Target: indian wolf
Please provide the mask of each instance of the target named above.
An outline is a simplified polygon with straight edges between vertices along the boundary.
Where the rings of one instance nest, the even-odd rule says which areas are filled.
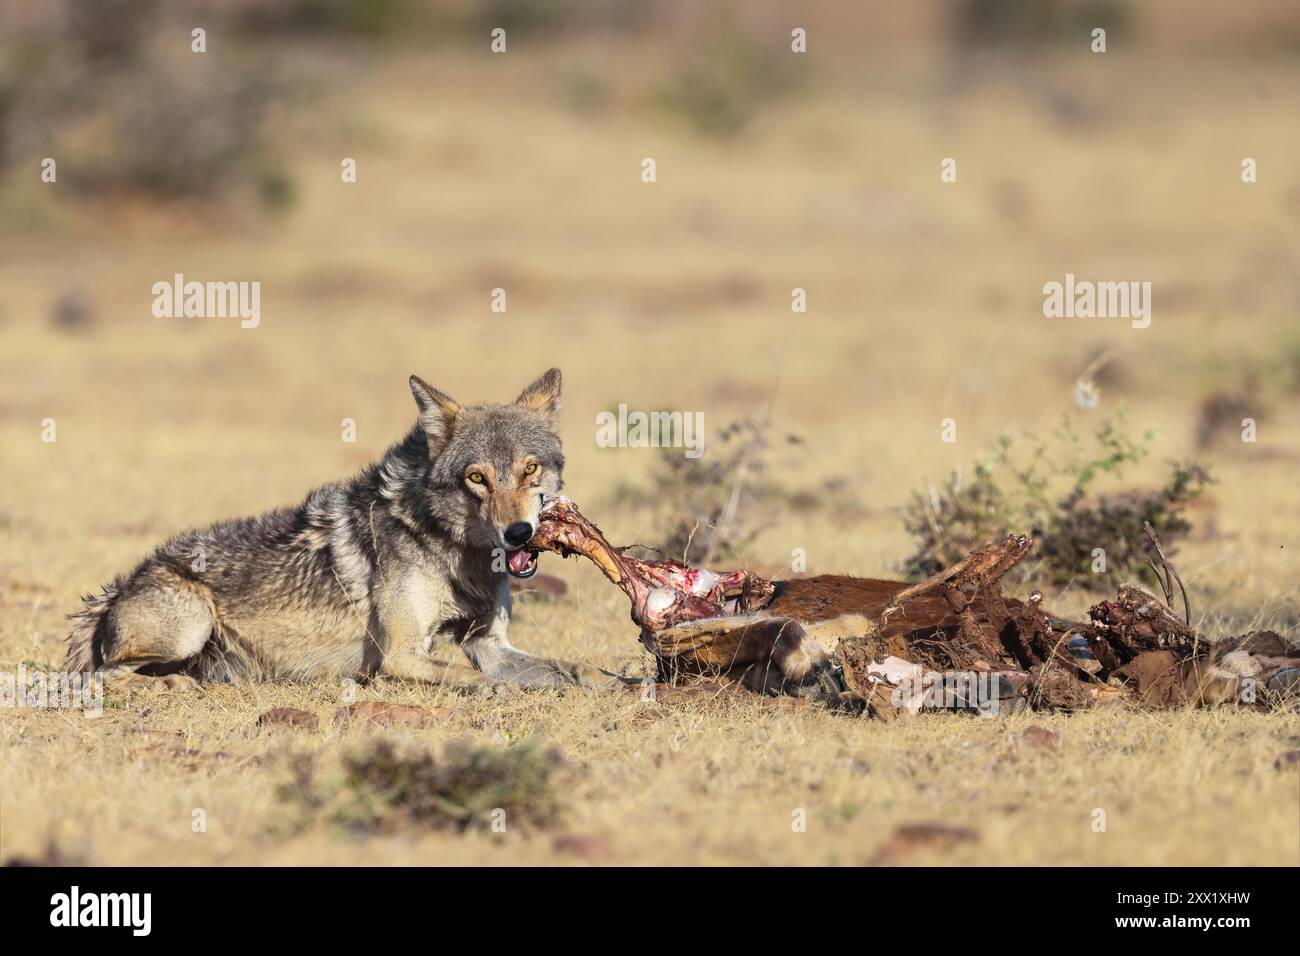
[[[509,577],[528,578],[537,571],[537,551],[530,548],[542,501],[562,488],[564,459],[556,429],[562,374],[551,368],[509,404],[462,406],[414,375],[408,380],[420,415],[414,427],[376,463],[347,482],[329,484],[310,492],[301,504],[180,534],[159,547],[130,572],[86,599],[68,639],[68,669],[168,679],[168,683],[276,678],[297,679],[394,677],[466,687],[512,683],[529,687],[600,686],[616,684],[616,678],[593,667],[533,656],[513,647],[506,635],[511,611]],[[430,653],[445,640],[458,645],[474,668],[436,661]]]

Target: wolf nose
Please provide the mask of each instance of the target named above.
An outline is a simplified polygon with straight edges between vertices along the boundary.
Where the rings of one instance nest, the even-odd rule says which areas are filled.
[[[535,529],[530,522],[516,522],[508,526],[504,532],[504,541],[510,547],[514,548],[523,546],[533,537]]]

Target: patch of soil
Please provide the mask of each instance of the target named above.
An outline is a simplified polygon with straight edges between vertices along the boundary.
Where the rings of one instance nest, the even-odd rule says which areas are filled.
[[[899,825],[877,851],[870,861],[872,865],[896,865],[904,862],[919,850],[925,848],[946,852],[964,844],[978,842],[978,833],[970,828],[935,822],[920,822]]]
[[[446,708],[425,708],[413,705],[397,704],[379,701],[361,701],[337,709],[334,713],[333,720],[335,724],[344,726],[354,723],[379,727],[403,726],[407,727],[426,728],[450,719],[452,711]]]

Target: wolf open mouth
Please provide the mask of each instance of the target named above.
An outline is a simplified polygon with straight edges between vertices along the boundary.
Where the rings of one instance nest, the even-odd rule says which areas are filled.
[[[523,579],[530,578],[536,573],[538,566],[538,551],[528,547],[506,551],[508,572],[513,577]]]

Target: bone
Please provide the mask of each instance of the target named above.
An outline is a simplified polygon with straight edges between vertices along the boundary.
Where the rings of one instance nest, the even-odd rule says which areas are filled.
[[[775,595],[775,584],[746,570],[723,572],[692,568],[671,559],[645,561],[626,554],[626,549],[612,547],[597,526],[587,520],[568,497],[556,496],[547,500],[540,514],[539,527],[529,546],[567,556],[578,553],[592,560],[611,582],[620,587],[632,602],[631,620],[652,634],[692,620],[746,613],[766,607]]]

